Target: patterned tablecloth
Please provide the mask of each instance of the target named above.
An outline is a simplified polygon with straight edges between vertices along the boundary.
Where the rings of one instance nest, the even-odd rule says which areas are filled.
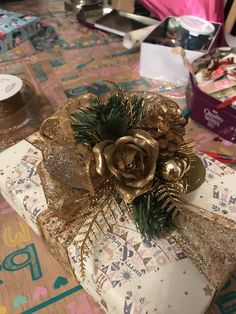
[[[40,16],[44,25],[38,35],[17,47],[5,53],[0,55],[0,73],[8,73],[17,75],[32,82],[39,96],[40,110],[37,115],[30,121],[26,127],[11,135],[12,143],[23,138],[37,129],[40,122],[61,106],[68,98],[75,97],[87,91],[101,94],[108,91],[112,86],[104,80],[112,80],[120,83],[126,89],[156,91],[177,100],[181,107],[185,108],[185,88],[176,88],[168,83],[144,79],[139,76],[139,52],[137,48],[127,50],[122,46],[120,38],[98,31],[91,30],[78,24],[71,13],[64,13],[63,1],[55,0],[24,0],[4,5],[7,9]],[[33,313],[38,311],[42,313],[97,314],[102,312],[70,274],[65,271],[59,263],[54,260],[43,243],[39,239],[11,209],[0,196],[0,314]],[[231,162],[236,156],[236,146],[222,139],[191,121],[188,126],[189,136],[196,140],[198,149],[220,155],[225,155]],[[236,275],[232,275],[225,285],[217,299],[211,313],[236,313]],[[1,265],[5,259],[14,255],[25,246],[30,246],[34,257],[34,267],[24,267],[13,273]],[[37,278],[34,274],[35,270],[42,274]]]

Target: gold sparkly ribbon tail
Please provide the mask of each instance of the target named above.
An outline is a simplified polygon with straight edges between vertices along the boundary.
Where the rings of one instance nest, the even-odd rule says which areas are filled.
[[[192,204],[185,203],[186,206],[177,218],[176,220],[177,230],[173,231],[172,236],[198,268],[206,277],[212,285],[218,288],[227,279],[229,274],[236,267],[236,226],[234,222],[229,219]]]

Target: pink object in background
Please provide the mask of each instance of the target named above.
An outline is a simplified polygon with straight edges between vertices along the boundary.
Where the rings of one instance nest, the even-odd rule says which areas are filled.
[[[161,0],[139,0],[153,15],[161,20],[168,16],[173,16],[192,15],[200,17],[210,21],[223,23],[224,19],[224,0],[197,0],[199,1],[193,0],[175,0],[171,1]]]

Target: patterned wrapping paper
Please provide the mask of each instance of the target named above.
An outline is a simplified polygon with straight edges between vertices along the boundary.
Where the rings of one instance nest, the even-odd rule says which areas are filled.
[[[142,240],[132,221],[123,221],[115,226],[112,232],[107,232],[104,238],[100,238],[91,255],[86,262],[86,277],[81,283],[85,289],[102,307],[108,313],[178,313],[190,313],[194,314],[204,313],[210,304],[216,292],[214,288],[199,271],[172,238],[163,238],[154,242]],[[67,268],[73,270],[76,277],[80,281],[80,265],[79,261],[80,251],[78,229],[75,222],[66,227],[62,221],[47,210],[47,204],[43,189],[37,169],[42,159],[41,151],[30,143],[36,141],[38,137],[37,133],[28,138],[30,142],[24,140],[1,153],[0,158],[1,169],[0,184],[0,190],[5,199],[30,226],[34,231],[45,239],[53,255]],[[211,211],[219,213],[235,219],[235,206],[236,198],[232,191],[233,175],[233,170],[218,162],[204,155],[202,157],[207,170],[207,177],[205,185],[196,192],[188,196],[197,205],[204,207],[207,198],[207,208]],[[43,230],[39,230],[40,221],[43,216]]]

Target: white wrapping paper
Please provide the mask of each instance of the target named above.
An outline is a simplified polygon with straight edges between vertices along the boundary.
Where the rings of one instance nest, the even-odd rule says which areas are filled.
[[[171,238],[163,238],[152,242],[143,240],[132,222],[123,222],[116,225],[112,233],[108,232],[93,249],[93,253],[86,261],[86,278],[81,281],[79,265],[80,248],[77,243],[79,235],[75,237],[68,249],[71,266],[77,278],[85,289],[102,307],[109,314],[192,314],[200,314],[205,312],[214,297],[215,290]],[[4,197],[20,216],[24,218],[35,232],[39,233],[36,221],[38,215],[47,209],[47,204],[39,177],[37,173],[37,167],[42,157],[41,152],[28,142],[24,140],[0,154],[0,191]],[[232,186],[234,173],[231,169],[203,155],[203,160],[207,170],[207,185],[189,196],[194,202],[205,207],[206,201],[209,209],[235,218],[236,208],[236,198],[232,191]],[[217,181],[219,193],[215,193],[215,182]],[[202,204],[200,195],[205,198]]]

